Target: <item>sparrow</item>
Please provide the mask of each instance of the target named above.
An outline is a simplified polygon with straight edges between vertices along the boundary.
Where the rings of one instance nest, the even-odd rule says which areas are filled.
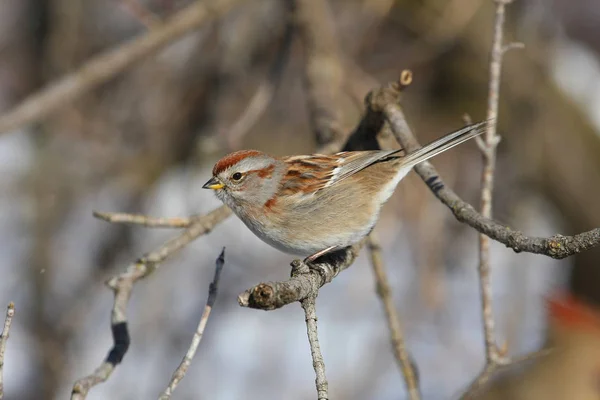
[[[414,166],[481,134],[485,131],[488,122],[484,121],[455,131],[411,153],[407,153],[403,149],[391,150],[349,151],[328,155],[318,154],[275,157],[256,150],[243,150],[234,152],[223,157],[214,166],[211,179],[202,186],[214,191],[217,197],[235,213],[252,232],[266,243],[283,252],[307,257],[305,261],[313,261],[324,254],[353,245],[370,233],[378,219],[381,208],[390,197],[399,183]]]

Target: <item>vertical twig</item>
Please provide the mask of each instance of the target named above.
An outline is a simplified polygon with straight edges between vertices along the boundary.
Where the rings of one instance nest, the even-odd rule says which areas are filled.
[[[505,6],[513,0],[494,0],[496,7],[494,30],[490,60],[487,117],[488,125],[482,141],[478,142],[480,148],[482,152],[484,164],[482,175],[481,200],[481,216],[491,219],[492,213],[492,195],[494,183],[494,176],[496,161],[496,148],[501,138],[497,134],[497,122],[502,59],[506,50],[515,46],[510,45],[505,47],[503,43],[503,32],[505,17]],[[497,346],[494,333],[495,325],[493,316],[492,297],[490,275],[490,240],[485,234],[479,234],[479,265],[478,269],[483,322],[484,337],[487,366],[501,363],[503,357]]]
[[[222,251],[216,261],[216,264],[214,277],[209,287],[209,293],[203,313],[191,343],[187,352],[180,364],[174,373],[168,386],[160,397],[160,400],[166,400],[170,399],[172,394],[181,380],[183,379],[190,365],[202,338],[209,317],[216,300],[221,272],[224,265],[225,247]]]
[[[10,302],[7,308],[6,315],[2,332],[0,336],[0,399],[4,398],[3,370],[5,350],[6,350],[6,344],[9,337],[9,332],[11,327],[12,321],[15,311],[14,303]]]
[[[410,400],[419,400],[420,396],[418,388],[418,378],[405,345],[401,322],[394,304],[388,279],[383,262],[379,240],[373,231],[368,237],[367,242],[377,286],[377,292],[384,306],[387,321],[390,332],[391,342],[396,360],[403,375],[409,396]]]
[[[310,296],[301,301],[301,305],[304,310],[308,337],[311,350],[311,354],[313,361],[313,367],[315,371],[316,377],[315,381],[318,398],[318,400],[328,400],[328,384],[325,372],[325,363],[320,348],[317,330],[316,301],[316,296]]]

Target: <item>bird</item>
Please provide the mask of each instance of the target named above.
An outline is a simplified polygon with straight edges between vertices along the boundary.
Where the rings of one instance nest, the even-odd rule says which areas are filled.
[[[407,153],[404,149],[387,150],[345,151],[330,155],[316,154],[275,157],[257,150],[240,150],[224,156],[213,167],[212,176],[202,187],[213,191],[220,200],[233,211],[254,234],[269,245],[285,253],[306,257],[305,262],[312,262],[325,254],[342,249],[357,243],[370,233],[377,221],[382,207],[390,197],[399,183],[414,166],[481,134],[485,131],[487,124],[486,120],[454,131],[413,152]]]

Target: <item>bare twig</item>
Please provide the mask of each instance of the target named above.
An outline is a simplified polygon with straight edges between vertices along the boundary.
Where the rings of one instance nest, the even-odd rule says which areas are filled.
[[[190,226],[198,217],[184,218],[155,218],[144,215],[123,213],[116,213],[100,212],[94,211],[93,216],[99,219],[112,223],[122,223],[140,225],[147,227],[158,228],[186,228]]]
[[[526,252],[545,255],[557,259],[562,259],[589,249],[600,244],[600,228],[595,229],[572,236],[565,236],[558,234],[548,238],[542,237],[531,237],[505,226],[494,220],[481,215],[469,204],[462,200],[455,192],[445,185],[439,174],[430,162],[423,162],[416,166],[415,170],[437,198],[450,209],[457,220],[466,224],[517,252]],[[368,120],[371,127],[382,127],[384,122],[388,122],[394,135],[402,146],[410,153],[422,147],[415,138],[398,103],[400,94],[396,83],[373,91],[368,95],[367,100],[368,109],[363,121]]]
[[[160,400],[166,400],[170,399],[173,392],[179,383],[185,376],[200,343],[209,317],[216,300],[220,276],[224,265],[225,248],[224,248],[216,261],[215,274],[212,282],[209,287],[209,293],[204,311],[201,318],[188,350],[182,361],[174,373],[168,386],[160,397]]]
[[[15,308],[14,303],[10,302],[7,307],[6,315],[2,332],[0,335],[0,399],[4,399],[3,367],[4,365],[4,360],[5,352],[13,317],[15,313]]]
[[[122,360],[128,349],[130,341],[127,325],[126,309],[134,284],[139,280],[147,276],[159,267],[160,263],[173,254],[180,250],[196,238],[209,232],[218,224],[231,215],[230,209],[222,206],[195,221],[177,237],[173,238],[128,266],[124,272],[108,280],[107,285],[114,291],[114,302],[111,317],[111,326],[114,344],[107,357],[93,373],[80,379],[74,384],[71,396],[72,400],[84,399],[91,388],[107,380],[115,368]]]
[[[494,31],[490,61],[487,116],[488,124],[483,140],[482,152],[484,164],[481,181],[481,215],[486,218],[492,218],[492,195],[494,183],[494,176],[496,161],[496,148],[501,138],[497,135],[497,123],[501,70],[503,54],[503,37],[505,14],[505,5],[508,0],[495,0],[496,8]],[[490,238],[484,234],[479,234],[479,264],[478,268],[480,292],[482,307],[482,315],[486,360],[487,366],[481,375],[487,375],[488,366],[499,362],[500,357],[495,338],[495,324],[493,316],[492,296],[490,270]]]
[[[225,14],[235,5],[242,0],[216,0],[210,1],[194,2],[186,8],[180,11],[162,25],[145,33],[141,36],[115,48],[110,49],[87,62],[76,71],[50,84],[44,88],[28,97],[18,105],[0,117],[0,133],[4,133],[38,121],[57,109],[96,87],[106,82],[137,62],[161,49],[161,48],[197,28],[211,18],[216,18]]]
[[[318,400],[328,400],[328,384],[325,373],[325,364],[321,352],[318,338],[317,327],[316,302],[316,296],[309,296],[301,301],[301,305],[305,313],[305,317],[307,332],[313,362],[313,366],[316,375],[315,382]]]
[[[417,374],[414,368],[405,344],[400,318],[393,301],[391,289],[383,261],[380,244],[378,239],[373,231],[367,238],[367,247],[370,253],[372,265],[376,280],[377,292],[383,304],[390,333],[392,347],[397,362],[403,375],[409,397],[412,400],[416,400],[420,399]]]

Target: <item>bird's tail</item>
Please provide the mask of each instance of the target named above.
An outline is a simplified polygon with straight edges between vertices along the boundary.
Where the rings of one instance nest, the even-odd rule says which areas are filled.
[[[449,134],[421,148],[414,152],[409,154],[402,158],[402,164],[409,169],[422,162],[466,141],[484,133],[489,121],[483,121],[465,127]]]

